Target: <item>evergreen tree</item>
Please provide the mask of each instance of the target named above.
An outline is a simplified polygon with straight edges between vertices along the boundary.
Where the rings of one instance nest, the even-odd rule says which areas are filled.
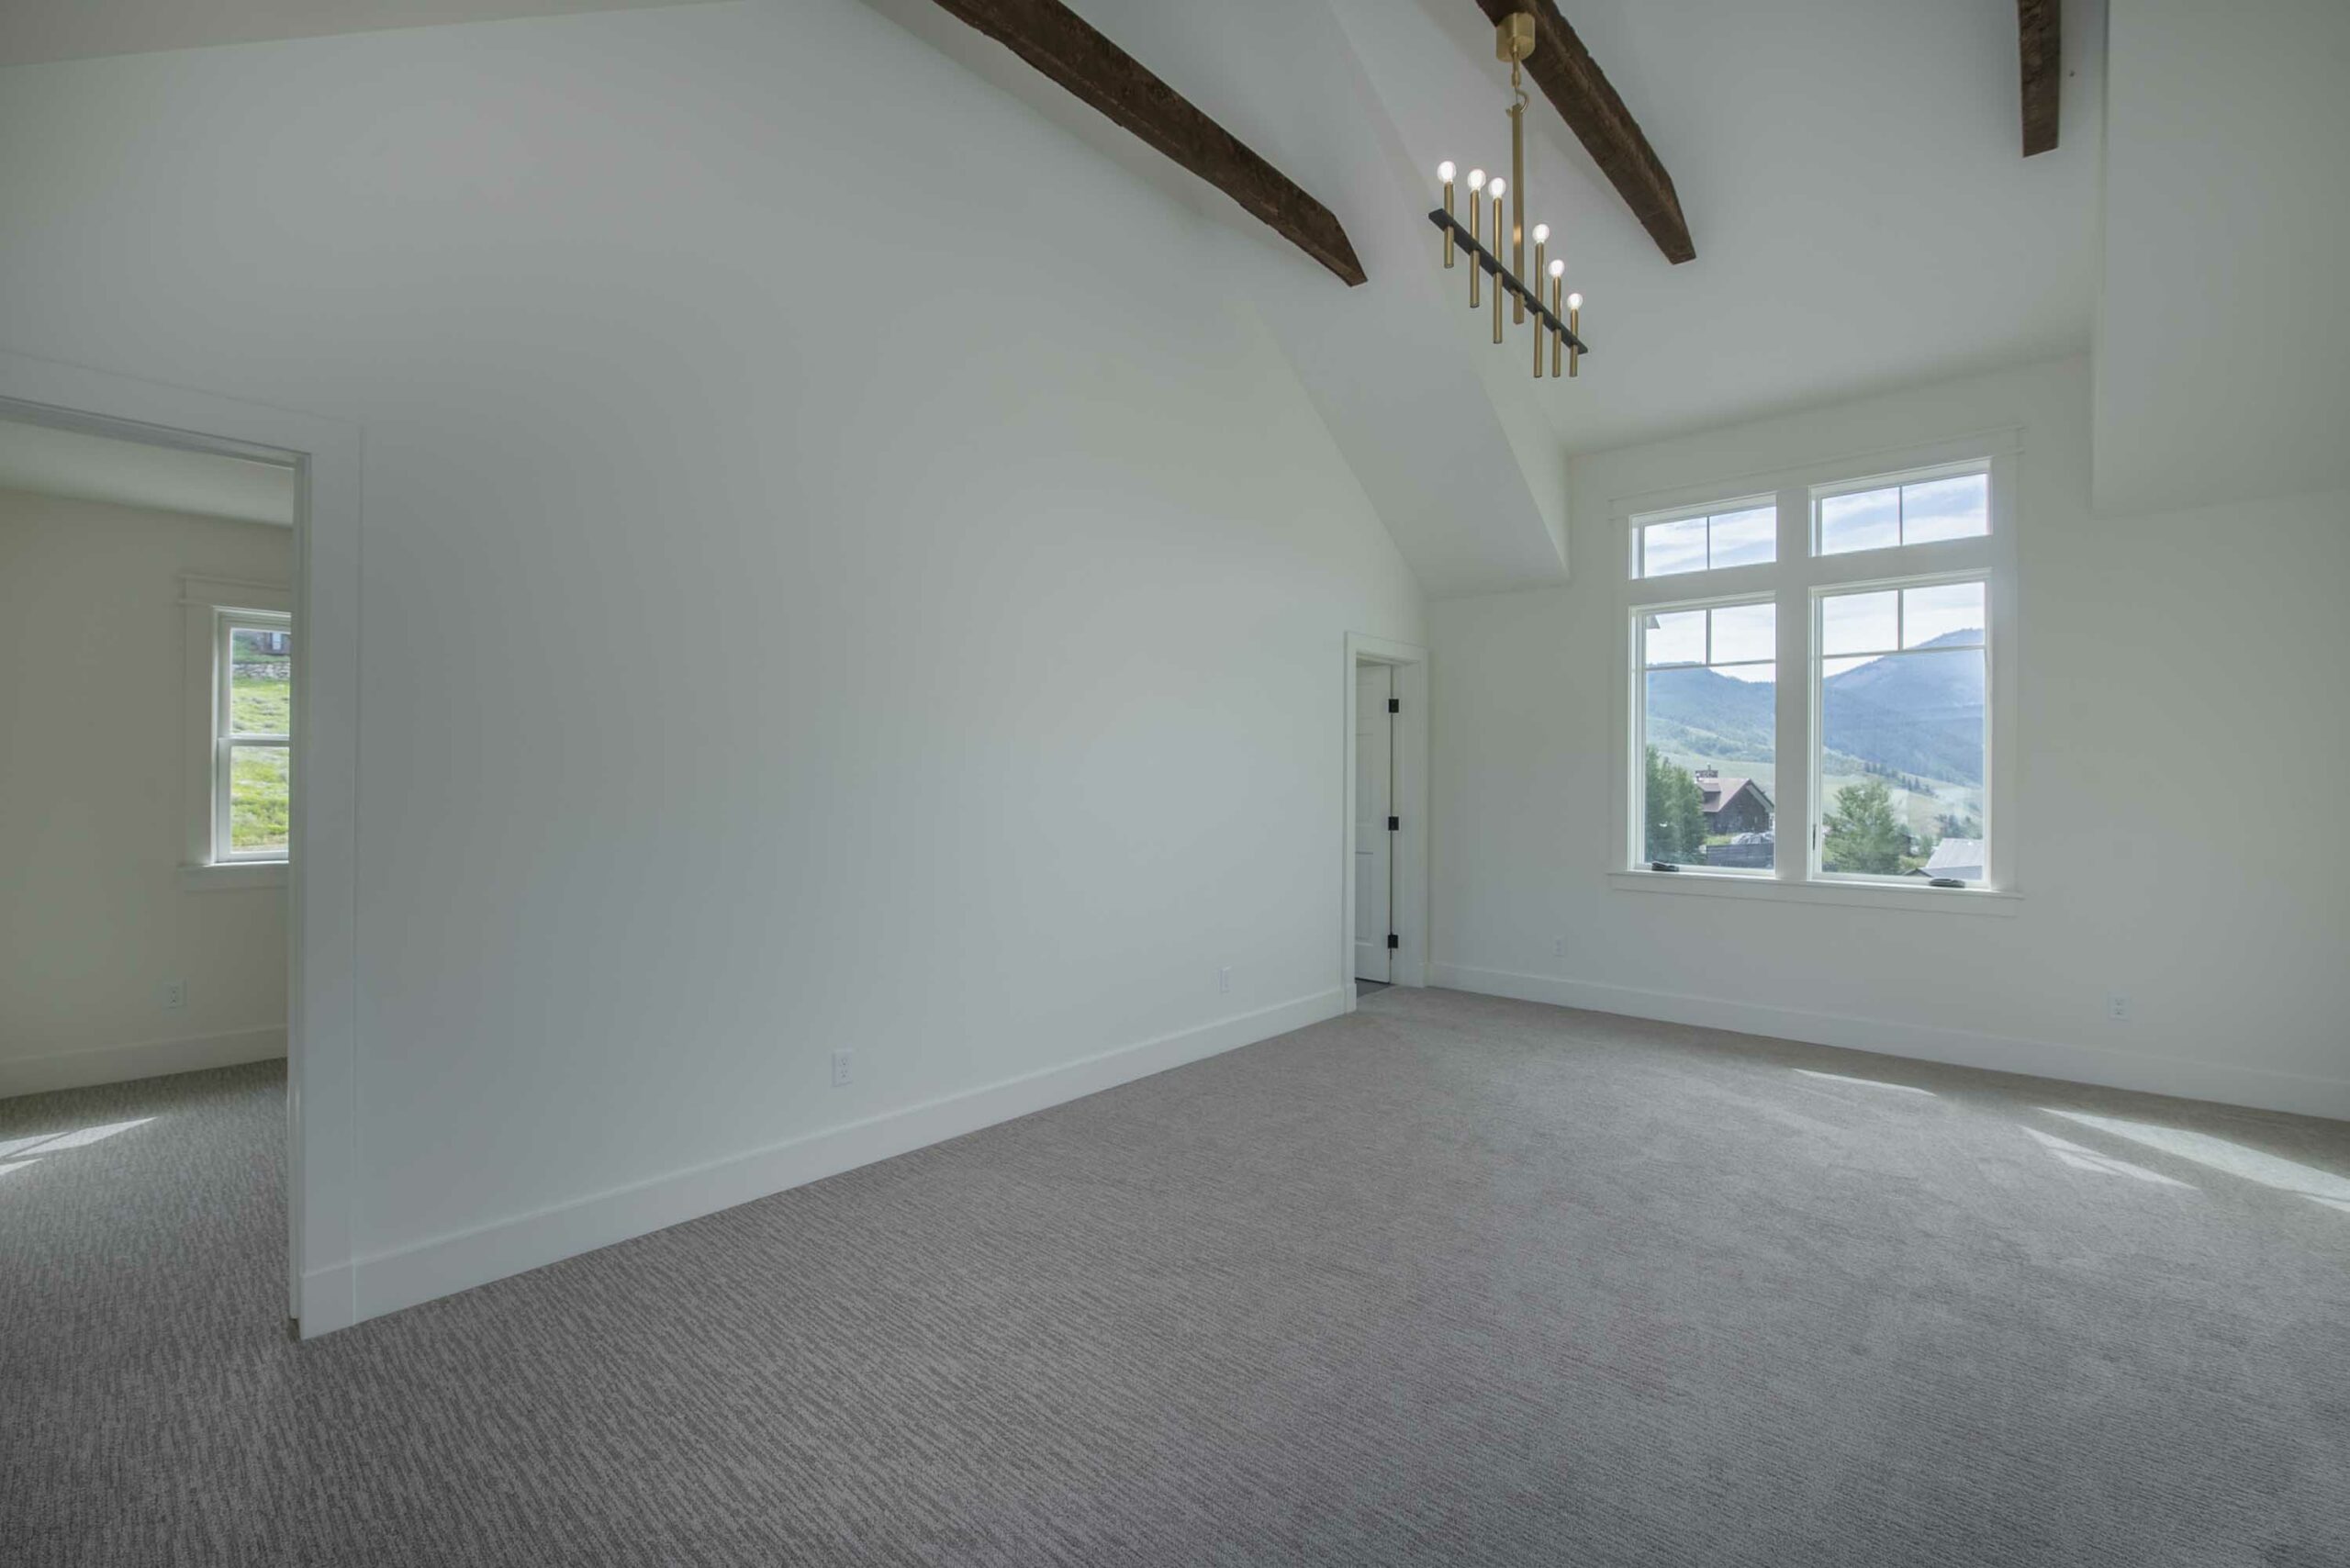
[[[1893,810],[1888,790],[1883,783],[1873,779],[1839,790],[1834,809],[1822,818],[1825,836],[1821,864],[1827,869],[1850,873],[1896,875],[1905,870],[1904,858],[1913,854],[1909,835]]]
[[[1693,773],[1670,762],[1651,745],[1645,754],[1646,854],[1647,859],[1686,865],[1703,861],[1706,834],[1702,798]]]

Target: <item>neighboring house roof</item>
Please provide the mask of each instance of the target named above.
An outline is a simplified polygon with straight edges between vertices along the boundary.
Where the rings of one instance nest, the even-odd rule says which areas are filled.
[[[1751,790],[1757,803],[1767,811],[1770,805],[1768,797],[1751,778],[1740,777],[1723,778],[1701,773],[1695,776],[1701,794],[1702,810],[1708,816],[1717,814],[1743,792]]]
[[[1945,837],[1936,845],[1927,863],[1912,874],[1929,877],[1948,877],[1964,879],[1980,879],[1984,873],[1984,840],[1972,838]]]

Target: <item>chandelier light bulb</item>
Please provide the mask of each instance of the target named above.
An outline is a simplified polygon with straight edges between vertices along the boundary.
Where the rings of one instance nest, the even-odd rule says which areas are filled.
[[[1583,302],[1583,296],[1578,292],[1570,294],[1567,297],[1569,310],[1580,310]]]
[[[1497,200],[1503,197],[1505,192],[1506,181],[1498,175],[1489,181],[1489,194]]]
[[[1456,167],[1452,161],[1448,160],[1439,162],[1437,168],[1437,175],[1441,183],[1449,184],[1455,178]]]
[[[1481,190],[1484,185],[1486,179],[1485,172],[1480,168],[1472,168],[1468,177],[1468,185],[1473,191]]]
[[[1532,231],[1532,238],[1537,244],[1546,243],[1550,232],[1548,224],[1537,223]]]
[[[1549,263],[1548,270],[1549,275],[1555,280],[1563,276],[1564,265],[1563,260],[1553,260]],[[1575,297],[1579,303],[1580,298],[1579,295]]]

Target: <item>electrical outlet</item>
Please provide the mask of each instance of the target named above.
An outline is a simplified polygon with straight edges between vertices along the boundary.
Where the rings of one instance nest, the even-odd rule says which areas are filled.
[[[833,1051],[831,1057],[831,1081],[834,1087],[846,1086],[852,1081],[854,1050],[844,1048]]]
[[[158,999],[160,1009],[166,1011],[177,1011],[185,1008],[186,1002],[186,982],[183,978],[164,981],[158,989]]]
[[[1566,944],[1563,936],[1554,940],[1554,958],[1562,958],[1566,956]]]
[[[2125,994],[2115,991],[2109,993],[2107,1001],[2107,1016],[2110,1022],[2128,1023],[2132,1016],[2129,999]]]
[[[1232,969],[1227,966],[1218,969],[1218,993],[1229,993],[1231,987]]]

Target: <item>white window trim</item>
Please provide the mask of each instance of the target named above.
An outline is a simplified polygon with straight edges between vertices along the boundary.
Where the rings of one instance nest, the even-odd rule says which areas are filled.
[[[1889,879],[1883,882],[1831,880],[1804,882],[1774,880],[1768,873],[1723,870],[1668,873],[1634,869],[1609,873],[1609,882],[1619,890],[1736,898],[1929,913],[1952,913],[1988,916],[2013,916],[2022,901],[2019,893],[1983,887],[1939,889]]]
[[[1609,499],[1608,521],[1615,533],[1617,624],[1613,732],[1620,766],[1612,770],[1612,886],[1621,890],[1658,891],[1795,902],[2010,915],[2022,890],[2016,863],[2019,587],[2016,569],[2021,427],[2003,427],[1933,442],[1863,453]],[[1819,592],[1864,585],[1979,577],[1986,583],[1986,688],[1990,707],[1985,819],[1987,860],[1984,883],[1963,889],[1933,889],[1908,879],[1827,877],[1817,871],[1816,606]],[[1793,745],[1803,765],[1777,769],[1777,821],[1802,824],[1803,854],[1782,853],[1771,872],[1647,871],[1638,837],[1643,761],[1634,742],[1639,680],[1636,612],[1763,599],[1777,599],[1779,670],[1805,670],[1805,679],[1778,681],[1777,753],[1785,758]],[[1885,481],[1987,467],[1991,479],[1989,535],[1823,555],[1816,553],[1816,498]],[[1636,577],[1639,543],[1632,519],[1699,514],[1769,493],[1776,498],[1779,532],[1776,562],[1647,578]]]
[[[219,651],[228,623],[239,617],[290,625],[292,596],[288,586],[184,574],[180,599],[185,613],[184,675],[184,749],[185,841],[179,880],[187,890],[222,891],[285,886],[288,862],[285,857],[225,856],[216,853],[216,844],[226,837],[221,823],[227,806],[221,774],[226,766],[226,748],[218,741],[217,718],[226,701],[227,671]]]

